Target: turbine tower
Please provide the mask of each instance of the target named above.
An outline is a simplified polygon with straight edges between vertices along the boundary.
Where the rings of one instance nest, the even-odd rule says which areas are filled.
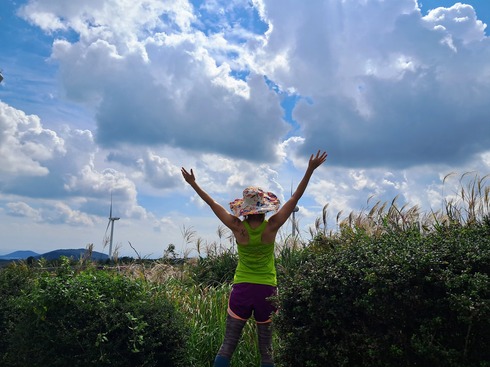
[[[111,201],[110,208],[109,221],[105,232],[105,236],[104,236],[107,240],[107,231],[110,225],[111,229],[109,241],[109,259],[112,260],[113,256],[112,251],[113,241],[114,223],[115,221],[121,219],[118,217],[113,217],[112,214],[112,193],[111,196]]]

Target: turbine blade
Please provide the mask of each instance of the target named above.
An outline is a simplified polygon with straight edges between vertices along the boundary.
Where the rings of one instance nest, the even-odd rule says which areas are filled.
[[[108,224],[105,231],[104,237],[106,237],[107,233],[108,230],[111,223],[111,219],[110,221],[109,219]]]
[[[108,224],[105,231],[103,238],[103,247],[105,248],[107,245],[109,241],[109,239],[107,235],[108,230],[111,222],[111,221],[109,218]]]

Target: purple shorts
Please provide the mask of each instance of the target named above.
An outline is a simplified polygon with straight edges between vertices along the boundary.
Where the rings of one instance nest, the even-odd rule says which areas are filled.
[[[268,298],[277,294],[277,287],[269,285],[246,283],[233,284],[229,300],[228,313],[233,317],[247,320],[253,315],[257,323],[265,323],[271,321],[271,315],[277,311],[276,306]]]

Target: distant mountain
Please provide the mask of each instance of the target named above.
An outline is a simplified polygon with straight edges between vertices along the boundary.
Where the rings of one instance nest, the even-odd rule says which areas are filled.
[[[56,259],[62,256],[75,259],[76,260],[80,258],[88,251],[84,248],[79,249],[60,249],[41,254],[31,251],[17,251],[4,255],[0,255],[0,260],[5,260],[9,261],[18,260],[24,260],[30,257],[37,259],[43,258],[47,260],[51,260]],[[108,255],[100,252],[92,251],[91,260],[104,260],[108,259]]]
[[[0,260],[15,260],[26,259],[29,257],[35,257],[39,255],[38,253],[31,251],[17,251],[4,255],[0,255]]]
[[[69,258],[77,259],[81,258],[87,251],[84,247],[79,249],[60,249],[45,253],[44,254],[35,256],[36,259],[43,258],[47,260],[52,260],[57,259],[62,256],[65,256]],[[93,251],[92,252],[91,260],[105,260],[109,258],[107,254],[102,253]]]

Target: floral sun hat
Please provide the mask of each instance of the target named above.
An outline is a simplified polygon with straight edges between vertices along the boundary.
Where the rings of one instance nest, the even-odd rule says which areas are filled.
[[[280,202],[276,195],[271,192],[266,192],[258,187],[251,186],[244,189],[243,194],[243,198],[236,199],[232,202],[230,202],[230,208],[234,215],[238,217],[254,214],[264,214],[272,211],[276,213],[280,206]]]

